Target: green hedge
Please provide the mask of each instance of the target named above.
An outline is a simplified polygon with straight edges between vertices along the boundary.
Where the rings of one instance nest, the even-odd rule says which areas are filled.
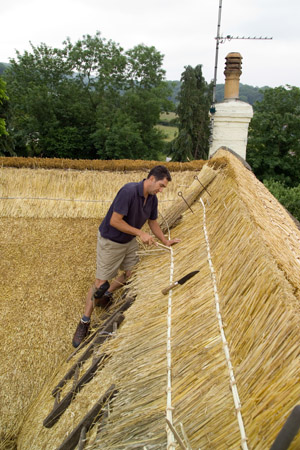
[[[282,183],[275,181],[272,179],[262,181],[267,188],[288,211],[300,222],[300,183],[298,186],[291,188],[287,187]]]

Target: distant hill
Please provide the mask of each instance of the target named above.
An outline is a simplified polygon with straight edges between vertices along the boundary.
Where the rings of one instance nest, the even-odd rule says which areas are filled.
[[[244,84],[240,84],[240,97],[239,95],[240,100],[247,102],[252,105],[253,105],[255,101],[261,101],[263,97],[263,93],[259,91],[266,89],[266,87],[261,88],[248,85]],[[171,81],[167,80],[168,83],[172,90],[172,94],[169,98],[175,105],[179,102],[177,98],[180,91],[180,87],[181,85],[180,81]],[[219,102],[224,99],[224,84],[217,84],[216,89],[216,101]],[[4,71],[9,65],[8,63],[4,63],[0,62],[0,77]]]
[[[8,63],[1,63],[0,61],[0,77],[4,71],[9,65]]]
[[[167,82],[169,86],[172,90],[172,95],[168,98],[175,104],[179,103],[177,98],[180,91],[181,83],[180,81],[167,81]]]
[[[268,86],[260,87],[256,87],[249,85],[240,83],[239,95],[239,99],[252,105],[257,101],[261,101],[263,98],[263,92],[267,87]],[[224,97],[224,84],[217,84],[216,87],[216,101],[218,102],[223,101]]]
[[[261,101],[263,97],[262,91],[267,88],[266,86],[261,88],[252,86],[245,84],[240,84],[240,93],[239,97],[241,101],[244,101],[252,105],[257,101]],[[169,98],[173,103],[178,104],[178,95],[180,91],[180,87],[181,85],[180,81],[167,81],[172,90],[172,94]],[[216,89],[216,102],[221,102],[224,98],[224,84],[217,84]]]

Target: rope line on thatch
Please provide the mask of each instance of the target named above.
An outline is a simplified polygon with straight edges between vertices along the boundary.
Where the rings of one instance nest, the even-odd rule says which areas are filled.
[[[241,439],[241,446],[243,450],[248,450],[246,433],[241,412],[241,404],[239,396],[238,391],[236,380],[234,374],[233,367],[231,361],[228,343],[225,335],[222,317],[221,314],[219,297],[216,278],[216,274],[214,268],[211,257],[210,245],[207,231],[206,222],[206,210],[205,205],[201,197],[200,202],[202,206],[203,210],[203,227],[207,250],[207,256],[213,284],[214,293],[217,316],[219,328],[223,344],[223,347],[229,371],[231,389],[232,393],[237,416],[238,423],[240,431]]]
[[[172,347],[171,342],[172,320],[172,289],[170,289],[168,299],[167,322],[167,395],[166,418],[167,428],[166,426],[167,436],[167,449],[172,449],[176,448],[175,441],[176,440],[180,447],[184,450],[192,450],[188,443],[186,447],[178,433],[173,423],[173,413],[172,415],[174,409],[172,405]],[[172,247],[167,247],[170,252],[170,278],[169,276],[170,285],[172,285],[174,276],[174,253]],[[162,213],[160,213],[166,225],[168,234],[168,239],[171,239],[170,230],[168,223]],[[180,424],[182,427],[182,431],[185,437],[186,437],[182,424]]]
[[[171,427],[172,423],[172,413],[173,409],[172,404],[172,357],[171,336],[172,314],[172,291],[170,289],[168,299],[167,322],[167,399],[166,414],[167,420],[170,424],[167,428],[167,440],[168,444],[167,448],[169,449],[175,448],[174,434]],[[171,284],[173,283],[174,265],[174,259],[173,250],[170,246],[170,275],[169,279]],[[168,227],[168,236],[170,240],[170,231]]]
[[[14,197],[10,197],[4,196],[6,197],[0,197],[1,200],[40,200],[45,201],[43,200],[54,201],[77,202],[94,203],[112,203],[113,200],[97,200],[77,199],[58,198],[46,197],[20,197],[18,196]],[[173,202],[176,200],[174,199],[168,199],[166,200],[160,200],[160,203],[165,202]]]
[[[168,299],[167,322],[167,347],[166,351],[167,357],[167,389],[166,420],[168,425],[170,426],[166,427],[167,437],[167,448],[169,449],[175,448],[175,443],[174,434],[172,428],[173,421],[172,416],[173,407],[172,406],[172,358],[171,335],[172,313],[172,290],[170,290]],[[174,269],[174,256],[172,247],[167,247],[161,244],[160,245],[167,248],[170,252],[170,285],[173,281]],[[171,238],[169,224],[164,216],[160,211],[160,214],[166,226],[169,240]]]

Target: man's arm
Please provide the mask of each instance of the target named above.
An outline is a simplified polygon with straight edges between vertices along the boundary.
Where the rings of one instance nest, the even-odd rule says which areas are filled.
[[[152,220],[148,219],[148,223],[150,228],[153,233],[164,245],[169,246],[170,246],[176,243],[180,242],[180,239],[172,239],[170,240],[166,239],[157,221],[158,220]]]
[[[139,236],[142,242],[146,244],[150,245],[154,243],[154,241],[153,237],[149,234],[141,230],[130,225],[126,222],[123,219],[124,216],[116,212],[113,212],[110,221],[110,225],[115,228],[122,232],[135,236]]]

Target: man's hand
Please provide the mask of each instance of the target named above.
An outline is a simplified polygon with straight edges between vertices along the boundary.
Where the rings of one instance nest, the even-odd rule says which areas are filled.
[[[162,243],[164,245],[169,247],[176,243],[180,242],[180,239],[176,239],[178,238],[167,240],[165,237],[158,223],[157,224],[157,220],[150,220],[149,218],[148,223],[150,228],[153,233]]]
[[[143,244],[152,245],[157,245],[154,239],[151,235],[147,233],[142,231],[139,235],[139,237],[141,240]]]
[[[177,238],[173,238],[175,239],[166,240],[164,243],[164,245],[168,246],[172,246],[172,245],[180,242],[181,240]]]

